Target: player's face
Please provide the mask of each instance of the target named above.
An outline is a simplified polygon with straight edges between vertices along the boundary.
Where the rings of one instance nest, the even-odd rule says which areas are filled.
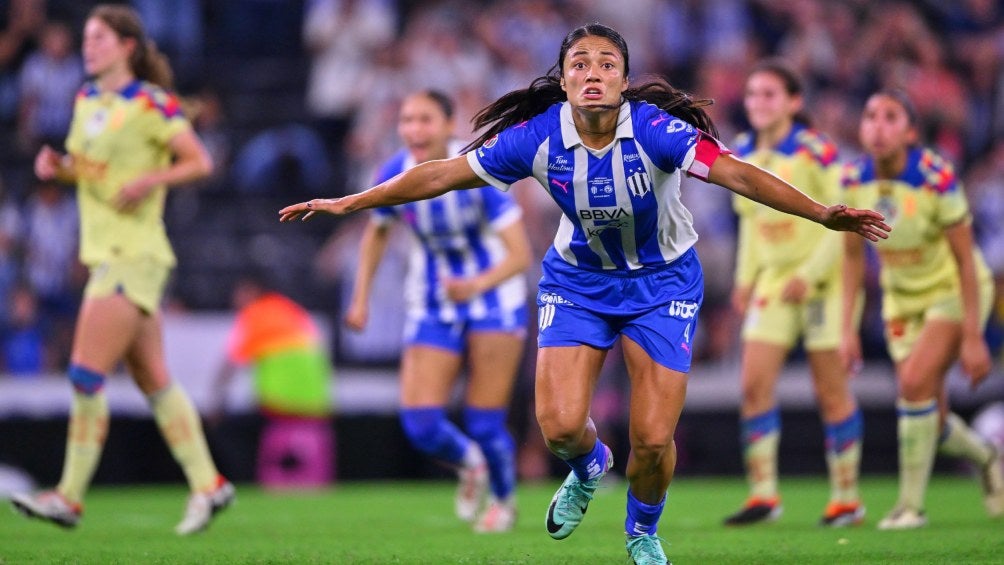
[[[629,86],[624,71],[624,62],[622,54],[613,42],[605,38],[596,36],[587,36],[574,43],[567,51],[563,64],[561,84],[571,104],[580,109],[608,110],[618,108],[621,103],[621,93]]]
[[[865,150],[875,158],[879,160],[890,158],[903,151],[911,144],[916,141],[916,131],[905,108],[895,99],[886,95],[878,94],[871,97],[867,102],[862,115],[859,133],[861,143]]]
[[[83,42],[83,56],[85,68],[88,75],[95,76],[100,76],[118,68],[123,65],[128,65],[128,59],[135,43],[132,39],[124,40],[100,18],[91,18],[85,23]]]
[[[744,106],[749,121],[754,130],[761,131],[774,128],[790,121],[793,116],[802,108],[802,100],[801,96],[789,94],[781,77],[771,72],[757,72],[750,76],[746,84],[744,96]]]
[[[413,157],[420,163],[435,159],[440,159],[448,157],[448,143],[453,131],[453,121],[447,118],[441,106],[429,97],[422,95],[416,95],[407,98],[402,105],[400,112],[398,126],[398,132]]]

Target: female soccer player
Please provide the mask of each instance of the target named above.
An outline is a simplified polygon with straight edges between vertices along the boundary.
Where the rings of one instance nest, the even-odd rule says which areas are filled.
[[[875,208],[883,213],[896,231],[876,246],[881,264],[882,310],[889,353],[896,365],[900,484],[899,499],[892,511],[877,525],[881,529],[907,529],[925,526],[924,498],[936,450],[970,460],[980,469],[986,509],[991,516],[1004,515],[1004,476],[996,449],[973,432],[959,416],[949,412],[944,387],[947,371],[957,359],[974,387],[988,375],[992,363],[982,332],[989,315],[993,292],[990,272],[974,242],[966,197],[951,164],[930,149],[918,145],[917,115],[909,98],[899,90],[883,90],[869,97],[860,122],[860,142],[868,154],[845,168],[842,181],[847,200],[856,204]],[[863,243],[847,237],[841,354],[849,368],[861,363],[861,349],[852,314],[864,271]]]
[[[736,196],[733,203],[741,222],[733,305],[744,316],[742,362],[741,438],[750,496],[743,509],[725,519],[725,525],[743,525],[776,519],[782,513],[777,485],[777,463],[781,424],[775,393],[776,382],[788,354],[801,336],[806,349],[825,432],[825,446],[831,486],[830,501],[819,523],[825,526],[842,526],[861,522],[865,508],[860,504],[857,485],[861,448],[862,419],[838,354],[841,335],[841,240],[838,234],[813,223]],[[779,60],[766,60],[755,67],[746,81],[744,104],[752,130],[736,141],[736,154],[794,184],[809,196],[827,204],[839,200],[839,170],[835,145],[810,127],[803,109],[802,86],[796,74]]]
[[[11,498],[15,507],[26,515],[48,520],[65,527],[75,527],[82,513],[82,500],[99,461],[110,417],[104,387],[107,376],[123,361],[136,384],[148,398],[158,426],[185,475],[192,492],[183,518],[175,532],[184,536],[206,528],[215,513],[232,503],[235,488],[219,474],[210,456],[198,414],[184,391],[169,378],[164,358],[158,309],[163,289],[175,260],[161,220],[167,188],[203,177],[211,172],[213,162],[179,109],[178,98],[168,91],[172,74],[166,60],[146,38],[140,19],[130,7],[102,4],[91,11],[84,27],[83,54],[87,73],[94,78],[78,92],[65,156],[44,146],[35,159],[36,176],[76,184],[81,217],[80,260],[91,269],[76,327],[68,377],[74,389],[62,480],[54,490],[35,495],[19,494]]]
[[[522,274],[530,263],[530,248],[519,208],[511,196],[486,186],[477,190],[447,193],[430,200],[376,209],[360,241],[360,264],[346,321],[348,327],[361,331],[367,323],[369,298],[374,274],[385,250],[392,221],[403,220],[417,237],[404,290],[409,308],[405,332],[406,345],[401,366],[401,423],[413,447],[458,470],[460,482],[454,507],[459,518],[473,523],[477,532],[505,532],[515,526],[515,444],[506,426],[507,410],[520,363],[526,330],[526,281]],[[407,147],[386,163],[378,175],[381,183],[423,162],[457,156],[462,146],[451,141],[454,127],[452,100],[438,91],[423,91],[405,98],[400,110],[398,132]],[[466,352],[470,371],[463,416],[467,436],[448,420],[445,408]],[[482,504],[489,482],[492,491],[484,510]]]
[[[535,396],[537,419],[550,450],[568,463],[572,470],[552,500],[546,515],[546,529],[555,540],[568,537],[580,523],[601,477],[614,465],[610,450],[599,440],[588,409],[605,352],[620,338],[631,382],[626,541],[629,555],[636,563],[667,563],[656,529],[677,459],[673,436],[684,402],[693,334],[703,294],[703,275],[693,247],[696,237],[689,213],[679,200],[681,173],[690,174],[835,229],[856,231],[869,238],[884,238],[886,227],[877,213],[819,204],[766,171],[734,158],[712,137],[715,127],[701,107],[708,101],[695,101],[660,78],[630,89],[628,47],[620,33],[599,23],[573,29],[561,44],[557,64],[527,89],[511,92],[480,112],[474,121],[477,128],[488,126],[474,150],[460,157],[427,162],[364,192],[339,199],[316,199],[280,209],[280,221],[311,217],[318,212],[338,214],[416,200],[487,183],[504,190],[518,180],[533,175],[564,212],[553,245],[545,256],[538,295],[538,352]]]

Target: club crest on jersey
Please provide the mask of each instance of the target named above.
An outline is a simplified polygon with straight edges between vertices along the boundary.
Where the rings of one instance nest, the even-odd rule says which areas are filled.
[[[109,114],[106,109],[99,109],[92,114],[85,124],[84,129],[88,137],[95,137],[104,131],[108,123]]]
[[[653,189],[648,175],[643,169],[628,176],[626,182],[629,190],[632,195],[639,198],[643,197]]]

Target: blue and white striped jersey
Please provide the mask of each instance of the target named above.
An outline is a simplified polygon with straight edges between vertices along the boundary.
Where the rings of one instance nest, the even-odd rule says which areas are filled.
[[[715,140],[686,122],[668,114],[652,104],[632,101],[622,104],[614,142],[599,151],[586,147],[575,129],[569,103],[557,103],[538,116],[506,129],[466,155],[471,167],[486,182],[504,191],[517,180],[533,175],[546,189],[564,213],[553,244],[544,261],[561,260],[586,269],[608,271],[629,271],[668,264],[692,247],[697,239],[690,213],[680,201],[681,171],[705,180],[716,157],[729,151]]]
[[[403,220],[418,238],[411,253],[408,278],[405,287],[405,296],[410,316],[420,318],[429,316],[448,323],[471,319],[476,320],[492,317],[504,317],[527,304],[526,278],[521,273],[463,304],[453,303],[446,296],[443,281],[448,278],[464,278],[474,276],[493,267],[508,253],[497,232],[522,218],[522,211],[511,196],[486,186],[468,190],[452,191],[432,199],[374,209],[372,218],[383,226],[397,219]],[[382,166],[378,174],[377,184],[417,165],[408,150],[402,150]],[[461,144],[454,143],[449,147],[452,155],[460,154]]]

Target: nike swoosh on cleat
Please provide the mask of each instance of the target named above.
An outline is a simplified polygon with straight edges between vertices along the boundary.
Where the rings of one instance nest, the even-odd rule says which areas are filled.
[[[564,525],[564,523],[560,524],[555,523],[553,519],[553,514],[555,507],[557,501],[552,501],[547,513],[546,528],[550,534],[557,534]]]

